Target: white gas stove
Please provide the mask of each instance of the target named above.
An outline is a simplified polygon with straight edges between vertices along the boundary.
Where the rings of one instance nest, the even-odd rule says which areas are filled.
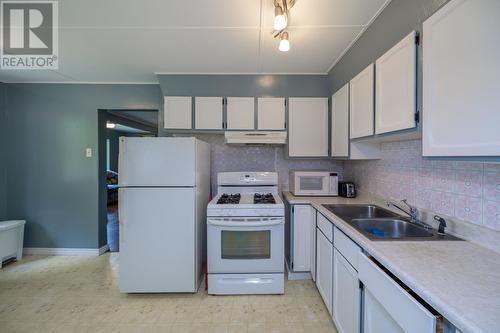
[[[228,172],[218,174],[218,194],[209,204],[207,208],[208,284],[208,294],[280,294],[284,292],[284,204],[278,194],[278,174],[273,172]]]

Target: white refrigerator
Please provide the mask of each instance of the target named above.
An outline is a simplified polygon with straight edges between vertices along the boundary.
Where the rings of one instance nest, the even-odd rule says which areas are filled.
[[[194,138],[142,138],[120,137],[119,158],[119,220],[120,226],[119,281],[120,292],[125,293],[196,292],[201,281],[206,253],[206,209],[210,193],[210,145]]]

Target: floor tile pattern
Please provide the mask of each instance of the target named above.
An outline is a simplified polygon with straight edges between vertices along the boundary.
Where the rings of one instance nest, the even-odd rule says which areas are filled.
[[[0,271],[0,333],[21,332],[86,332],[170,332],[180,333],[187,332],[220,333],[224,332],[279,332],[336,333],[334,325],[312,281],[286,281],[285,295],[239,296],[209,296],[202,287],[197,294],[151,294],[123,295],[118,292],[117,280],[118,253],[108,253],[99,257],[27,256],[22,261],[5,265]]]

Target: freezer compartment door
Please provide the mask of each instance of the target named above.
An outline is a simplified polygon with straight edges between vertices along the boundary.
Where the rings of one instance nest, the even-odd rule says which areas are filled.
[[[138,187],[157,186],[195,186],[196,176],[196,148],[197,140],[193,138],[142,138],[120,137],[119,158],[119,187],[140,186]]]
[[[119,258],[119,279],[120,291],[124,293],[145,292],[195,292],[198,286],[195,267],[196,263],[195,226],[195,188],[119,188],[120,251]]]

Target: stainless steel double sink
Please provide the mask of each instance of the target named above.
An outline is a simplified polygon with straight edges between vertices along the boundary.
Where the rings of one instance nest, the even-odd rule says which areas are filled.
[[[327,209],[340,218],[351,225],[368,238],[372,240],[423,240],[427,241],[432,240],[462,240],[454,236],[446,234],[442,235],[438,234],[435,229],[427,229],[415,223],[410,222],[407,218],[401,216],[391,211],[375,205],[365,204],[333,204],[329,205],[322,205]]]

